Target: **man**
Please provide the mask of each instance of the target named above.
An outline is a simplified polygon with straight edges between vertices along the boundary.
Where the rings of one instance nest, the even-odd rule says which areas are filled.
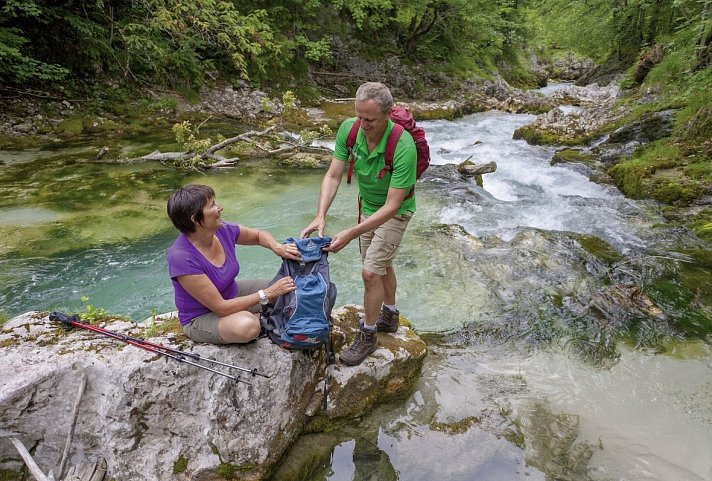
[[[376,331],[397,332],[399,320],[399,312],[396,306],[397,279],[392,263],[409,221],[416,209],[414,196],[409,194],[416,181],[417,150],[411,136],[406,130],[402,133],[393,155],[392,172],[378,178],[385,165],[384,155],[388,137],[394,124],[389,117],[394,100],[387,87],[381,83],[369,82],[361,85],[356,93],[355,105],[356,117],[343,122],[337,133],[335,151],[328,170],[322,182],[315,219],[301,233],[301,237],[306,237],[316,230],[323,237],[327,213],[337,193],[345,167],[349,160],[348,135],[357,118],[361,123],[353,149],[354,169],[358,176],[360,212],[359,223],[334,235],[330,246],[325,251],[337,253],[358,236],[363,265],[364,299],[365,314],[356,340],[340,357],[342,364],[357,365],[377,349]]]

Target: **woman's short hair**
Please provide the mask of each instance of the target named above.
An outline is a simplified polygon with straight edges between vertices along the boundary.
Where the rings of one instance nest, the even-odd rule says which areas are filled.
[[[390,90],[383,84],[379,82],[366,82],[361,85],[356,92],[355,101],[357,102],[361,102],[369,100],[374,100],[379,106],[382,112],[387,112],[392,107],[394,102]]]
[[[196,228],[195,223],[202,223],[203,217],[203,208],[207,205],[209,201],[215,197],[215,192],[210,186],[198,184],[188,184],[175,191],[170,197],[167,204],[167,213],[173,224],[180,232],[185,233],[195,232]]]

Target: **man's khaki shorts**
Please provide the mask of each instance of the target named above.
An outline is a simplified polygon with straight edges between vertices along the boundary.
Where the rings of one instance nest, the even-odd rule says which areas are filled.
[[[196,342],[215,344],[228,344],[220,335],[218,329],[218,324],[220,317],[215,313],[211,311],[210,312],[194,318],[187,324],[182,326],[183,330],[187,337]],[[260,279],[256,280],[237,280],[238,286],[239,297],[249,295],[254,293],[269,286],[270,279]],[[248,310],[253,313],[258,313],[260,308],[259,304]]]
[[[392,267],[392,262],[396,255],[402,239],[412,215],[413,214],[398,214],[373,230],[362,234],[359,239],[361,256],[363,263],[363,269],[381,276],[385,275],[387,268]],[[369,217],[364,215],[363,220]]]

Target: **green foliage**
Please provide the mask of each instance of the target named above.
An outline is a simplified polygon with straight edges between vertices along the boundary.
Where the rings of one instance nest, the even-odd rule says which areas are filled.
[[[650,178],[660,169],[670,168],[675,166],[679,153],[676,147],[663,144],[658,142],[652,146],[635,154],[632,158],[622,161],[611,168],[609,172],[616,182],[619,188],[624,192],[626,196],[636,199],[645,198],[649,193],[648,186]]]
[[[593,58],[598,61],[602,61],[609,55],[612,46],[611,37],[611,28],[612,17],[609,2],[599,0],[588,2],[572,2],[561,0],[535,0],[526,8],[528,29],[531,40],[531,46],[553,51],[552,56],[559,52],[573,52],[581,56]]]
[[[30,80],[37,81],[54,81],[64,79],[69,72],[69,70],[58,65],[45,63],[23,54],[23,49],[30,41],[21,35],[21,30],[14,28],[5,28],[0,25],[0,79],[14,83],[22,83]]]
[[[174,463],[173,468],[173,474],[179,474],[186,471],[187,469],[188,464],[188,460],[181,454],[178,458]]]
[[[699,0],[629,0],[622,2],[615,0],[591,0],[584,2],[572,2],[565,0],[532,0],[527,8],[527,16],[534,45],[548,49],[559,49],[566,52],[574,52],[601,62],[611,57],[633,61],[641,49],[661,41],[670,35],[682,30],[693,28],[699,33],[700,29],[700,18],[704,22],[702,13],[705,3]]]
[[[155,79],[165,78],[172,85],[178,85],[185,81],[201,83],[206,72],[216,69],[221,69],[248,80],[252,74],[262,74],[272,55],[280,53],[274,41],[274,34],[268,23],[267,13],[263,10],[256,10],[247,15],[242,15],[231,3],[212,0],[166,3],[159,0],[143,0],[142,5],[149,16],[132,18],[119,27],[119,31],[128,63],[128,70]]]
[[[261,74],[274,59],[283,55],[282,46],[276,42],[265,10],[255,10],[245,14],[240,13],[232,3],[218,0],[199,0],[192,2],[164,2],[160,0],[144,0],[106,5],[103,0],[84,2],[38,0],[26,2],[10,0],[0,14],[0,77],[6,80],[20,82],[26,79],[39,80],[58,80],[69,74],[119,74],[129,80],[144,80],[174,86],[202,83],[208,72],[219,70],[245,79]]]
[[[364,31],[372,31],[381,29],[388,25],[394,6],[390,0],[331,0],[335,7],[347,9],[357,29]]]
[[[152,313],[150,322],[141,324],[142,330],[139,337],[146,339],[152,338],[169,334],[176,334],[181,336],[185,336],[183,330],[177,317],[172,317],[165,319],[158,319],[156,309],[152,309]]]
[[[315,41],[310,40],[304,35],[298,35],[295,43],[297,47],[303,48],[304,52],[304,57],[308,60],[316,63],[325,62],[332,59],[332,43],[330,39],[326,38],[322,38]]]
[[[200,128],[202,124],[195,126],[188,120],[174,124],[172,128],[175,138],[180,150],[185,155],[174,162],[177,167],[188,170],[195,169],[203,162],[201,157],[214,143],[210,137],[200,137]],[[221,136],[217,142],[224,140]]]
[[[85,322],[92,324],[105,319],[109,317],[109,316],[106,310],[89,304],[89,297],[85,296],[81,296],[81,300],[84,305],[83,310],[79,314],[81,319]]]
[[[705,188],[712,178],[712,169],[707,162],[691,162],[683,156],[679,145],[658,141],[642,149],[631,158],[616,164],[609,172],[621,190],[628,196],[635,199],[652,198],[664,203],[673,205],[677,204],[686,205],[703,195]]]
[[[221,462],[216,468],[216,474],[221,478],[229,480],[233,479],[235,475],[238,471],[237,466],[233,465],[233,464]]]
[[[499,57],[517,58],[513,53],[524,44],[526,32],[520,15],[522,2],[511,0],[267,0],[259,3],[246,0],[197,0],[193,2],[165,2],[161,0],[137,0],[133,2],[106,3],[102,0],[84,2],[39,0],[9,0],[0,14],[0,79],[18,83],[28,79],[45,83],[69,76],[109,76],[129,82],[147,82],[179,87],[191,87],[220,76],[259,82],[265,80],[291,83],[310,68],[338,68],[335,45],[345,45],[348,50],[355,48],[368,59],[396,55],[405,62],[448,65],[454,57],[466,72],[472,67],[461,59],[469,59],[478,68],[490,73]]]
[[[3,311],[0,311],[0,326],[4,325],[5,323],[9,321],[10,318],[8,314]]]
[[[706,241],[712,244],[712,209],[705,209],[697,214],[693,220],[691,225],[693,229],[697,236]]]

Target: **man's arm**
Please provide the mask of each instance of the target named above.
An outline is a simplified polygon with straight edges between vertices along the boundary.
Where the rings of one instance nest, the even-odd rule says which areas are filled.
[[[338,190],[344,170],[344,166],[345,162],[332,157],[330,165],[322,181],[315,219],[304,229],[300,233],[300,238],[305,238],[315,231],[318,231],[318,236],[323,237],[324,233],[326,215],[333,202]]]
[[[342,249],[354,239],[358,237],[362,234],[375,228],[389,220],[397,214],[401,204],[408,192],[408,189],[389,188],[385,204],[370,216],[363,222],[342,231],[334,236],[330,245],[323,250],[335,253]]]

